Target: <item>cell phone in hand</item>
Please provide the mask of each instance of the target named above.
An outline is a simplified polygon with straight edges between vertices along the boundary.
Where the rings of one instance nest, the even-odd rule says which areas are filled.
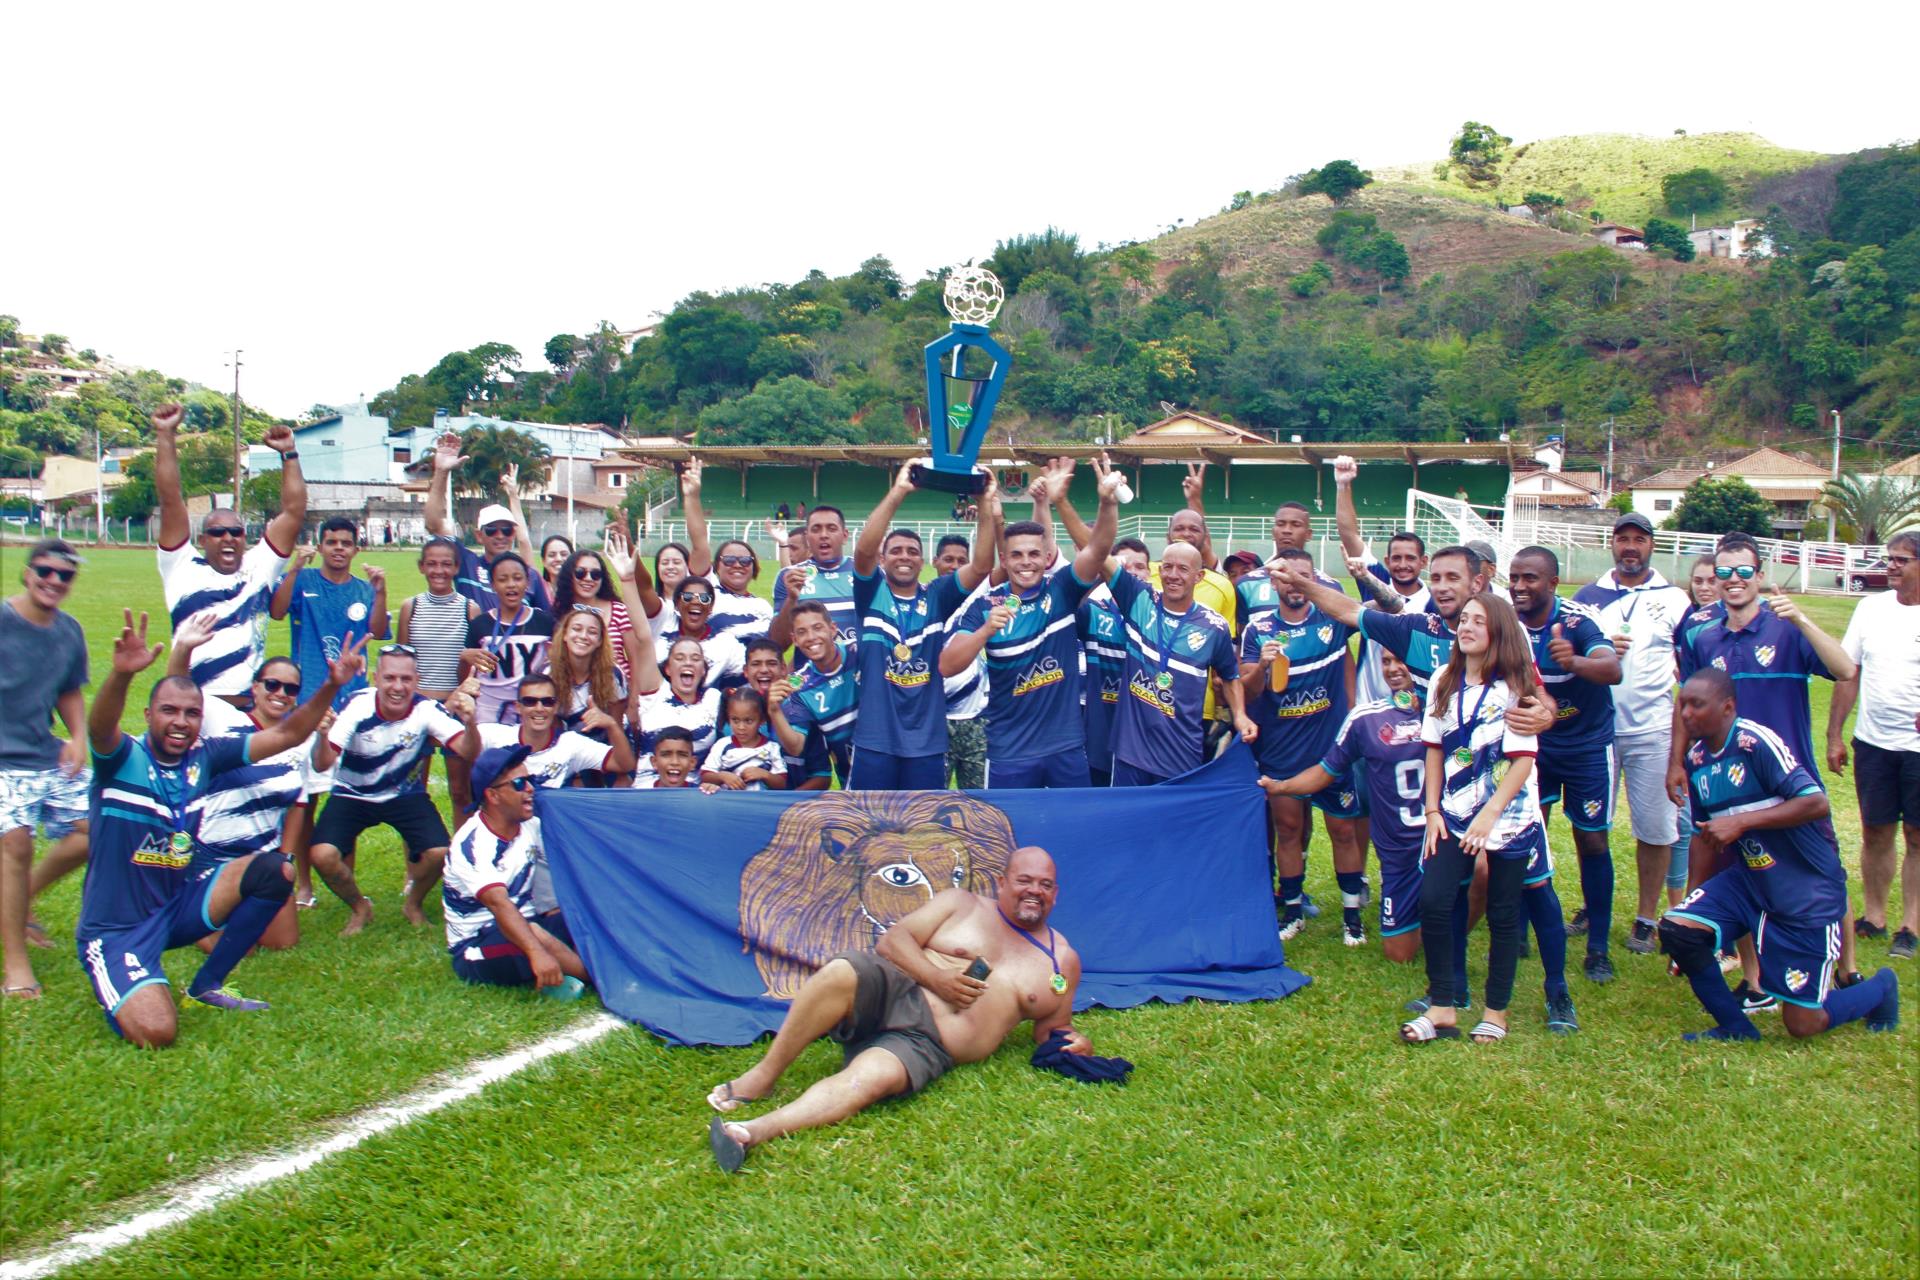
[[[964,972],[964,976],[980,981],[985,981],[991,971],[991,967],[984,957],[975,957],[973,961]]]

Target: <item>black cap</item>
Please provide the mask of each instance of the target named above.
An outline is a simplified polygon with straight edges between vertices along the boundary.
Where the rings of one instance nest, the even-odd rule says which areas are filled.
[[[508,747],[492,748],[481,751],[471,767],[470,776],[471,789],[478,808],[478,797],[493,786],[499,777],[528,757],[531,749],[524,744],[516,743]]]
[[[1654,526],[1648,517],[1638,512],[1630,511],[1618,517],[1613,525],[1613,529],[1616,533],[1625,528],[1638,528],[1651,535],[1655,532]]]

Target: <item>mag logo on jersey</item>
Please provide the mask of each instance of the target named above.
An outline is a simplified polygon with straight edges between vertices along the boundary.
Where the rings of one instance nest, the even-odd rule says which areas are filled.
[[[1049,656],[1034,665],[1016,679],[1011,696],[1019,697],[1064,680],[1066,673],[1056,658]]]

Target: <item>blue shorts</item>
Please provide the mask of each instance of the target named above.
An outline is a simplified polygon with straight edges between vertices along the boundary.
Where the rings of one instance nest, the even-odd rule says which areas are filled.
[[[1166,775],[1156,774],[1137,767],[1115,756],[1109,782],[1110,787],[1128,787],[1157,785],[1176,775]]]
[[[1564,801],[1564,811],[1573,827],[1586,831],[1610,831],[1613,822],[1615,746],[1609,743],[1567,751],[1542,749],[1536,757],[1539,783],[1539,803],[1544,807]]]
[[[1713,928],[1717,949],[1725,950],[1747,933],[1753,933],[1761,974],[1760,989],[1784,1002],[1818,1009],[1831,989],[1834,970],[1840,954],[1842,921],[1838,918],[1786,917],[1767,913],[1753,893],[1749,873],[1738,864],[1712,877],[1668,913]]]
[[[449,950],[454,975],[465,982],[488,985],[533,986],[535,981],[532,965],[525,953],[505,936],[497,921],[493,921],[473,937]],[[560,912],[553,912],[530,921],[570,948],[574,944]]]
[[[75,938],[79,961],[114,1031],[120,1031],[114,1015],[127,998],[145,985],[169,984],[161,963],[166,950],[193,944],[220,928],[207,917],[210,897],[222,864],[207,865],[167,903],[136,926]]]
[[[988,790],[1002,789],[1085,788],[1090,784],[1090,772],[1084,746],[1069,749],[1048,756],[1006,760],[995,759],[990,754],[986,764],[985,783]]]
[[[855,745],[853,749],[846,790],[908,791],[945,789],[947,777],[947,759],[945,753],[928,756],[901,756]]]
[[[1423,865],[1418,847],[1409,855],[1399,856],[1376,844],[1380,867],[1379,929],[1383,937],[1410,932],[1421,928],[1420,894],[1423,877]]]
[[[1554,873],[1551,855],[1543,825],[1536,836],[1535,846],[1531,853],[1527,866],[1523,874],[1523,888],[1533,888],[1551,881]]]
[[[1320,791],[1301,798],[1326,815],[1346,819],[1360,818],[1366,812],[1361,799],[1365,788],[1355,787],[1353,775],[1337,778]],[[1301,769],[1275,770],[1263,762],[1259,766],[1260,777],[1282,780],[1295,776]],[[1312,766],[1313,761],[1309,761],[1302,769]]]

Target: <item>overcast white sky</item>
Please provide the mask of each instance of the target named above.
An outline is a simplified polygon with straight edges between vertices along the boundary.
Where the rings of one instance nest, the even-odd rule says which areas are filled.
[[[1056,224],[1092,243],[1141,238],[1335,156],[1375,165],[1438,158],[1462,119],[1486,120],[1520,141],[1569,133],[1752,130],[1783,144],[1833,153],[1913,136],[1915,18],[1909,4],[1689,6],[1656,23],[1648,10],[1371,4],[691,5],[386,3],[9,5],[5,22],[11,146],[0,216],[0,310],[121,359],[225,387],[225,351],[243,347],[247,397],[282,415],[375,393],[451,350],[499,339],[537,357],[550,334],[644,323],[692,290],[847,272],[873,252],[889,255],[904,277],[990,251],[995,239]]]

